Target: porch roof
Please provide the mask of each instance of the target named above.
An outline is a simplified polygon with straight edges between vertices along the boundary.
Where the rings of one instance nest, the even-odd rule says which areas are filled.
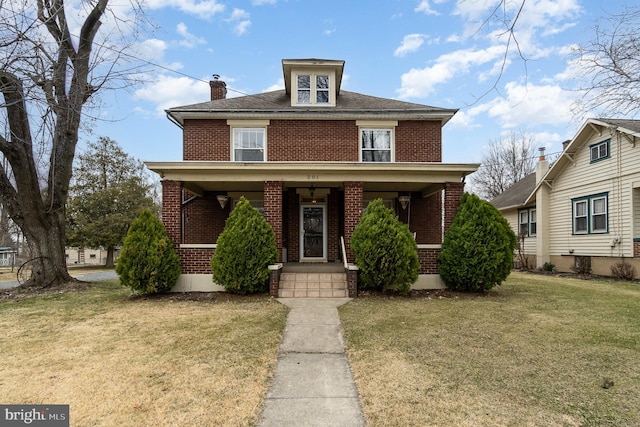
[[[264,181],[283,181],[285,187],[308,187],[312,185],[316,187],[341,187],[344,182],[354,181],[363,182],[365,191],[421,191],[425,196],[441,188],[441,184],[448,182],[459,182],[466,176],[476,171],[480,164],[422,163],[413,162],[399,163],[336,162],[256,162],[181,161],[177,162],[145,162],[148,168],[167,180],[183,181],[186,188],[199,195],[206,191],[262,191]]]

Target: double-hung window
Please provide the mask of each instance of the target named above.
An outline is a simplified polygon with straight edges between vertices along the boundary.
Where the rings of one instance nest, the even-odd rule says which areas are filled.
[[[594,144],[590,146],[590,162],[594,162],[599,161],[605,159],[609,157],[610,139]]]
[[[239,161],[246,162],[265,161],[265,128],[233,128],[233,161]]]
[[[535,236],[537,231],[536,212],[536,208],[529,208],[527,209],[523,209],[518,211],[518,230],[519,236],[524,237],[528,237]]]
[[[361,158],[363,162],[392,162],[392,129],[360,129],[360,138]]]
[[[304,104],[327,105],[330,103],[330,76],[325,74],[297,74],[297,104]]]
[[[608,233],[608,193],[604,193],[575,199],[572,200],[573,206],[573,234],[587,234]]]

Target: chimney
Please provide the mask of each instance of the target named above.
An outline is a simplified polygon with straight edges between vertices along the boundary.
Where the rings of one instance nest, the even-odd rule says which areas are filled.
[[[215,74],[213,76],[213,80],[210,81],[211,97],[211,101],[226,99],[227,90],[226,87],[226,82],[219,80],[220,76],[221,75]]]
[[[567,147],[571,141],[572,140],[567,140],[562,143],[563,149],[563,151],[566,150]]]
[[[549,163],[546,159],[545,152],[544,154],[545,148],[546,147],[541,147],[537,149],[540,151],[539,160],[536,167],[536,182],[540,182],[544,175],[545,175],[549,168]]]

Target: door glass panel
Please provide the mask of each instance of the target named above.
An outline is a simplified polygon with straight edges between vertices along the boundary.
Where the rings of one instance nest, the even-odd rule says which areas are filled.
[[[324,252],[323,248],[324,242],[324,234],[323,215],[324,211],[323,207],[303,207],[303,230],[304,234],[303,241],[303,251],[304,257],[324,257]]]

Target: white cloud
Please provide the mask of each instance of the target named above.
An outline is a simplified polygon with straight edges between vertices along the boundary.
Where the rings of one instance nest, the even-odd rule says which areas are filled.
[[[503,56],[505,47],[497,45],[486,49],[476,50],[468,49],[455,51],[441,56],[437,59],[434,65],[420,69],[412,69],[401,76],[401,88],[396,91],[400,98],[420,98],[425,97],[434,91],[436,86],[444,83],[462,74],[468,74],[470,66],[477,66],[493,62]]]
[[[177,25],[176,32],[184,38],[178,42],[181,46],[188,48],[192,48],[197,45],[206,44],[206,40],[204,38],[198,37],[194,35],[189,32],[187,26],[182,22]]]
[[[145,60],[152,61],[158,61],[164,59],[164,54],[167,48],[167,44],[163,40],[155,39],[148,39],[144,41],[135,45],[133,49],[138,57]]]
[[[158,116],[164,116],[164,109],[201,102],[205,102],[210,99],[210,88],[205,82],[185,77],[171,77],[164,75],[159,75],[153,83],[147,85],[135,91],[133,97],[137,100],[146,101],[155,104],[155,111]]]
[[[191,14],[204,19],[209,19],[215,15],[224,11],[225,7],[223,4],[219,3],[215,0],[204,0],[200,1],[196,0],[147,0],[145,5],[151,9],[159,9],[167,7],[173,7],[183,12]]]
[[[281,90],[285,88],[285,85],[284,78],[280,78],[277,82],[266,88],[263,92],[268,92],[277,90]]]
[[[405,35],[401,44],[394,52],[394,56],[402,57],[409,53],[415,52],[421,47],[424,42],[425,35],[420,34],[408,34],[410,35]]]
[[[439,13],[431,8],[431,6],[429,0],[421,0],[417,7],[413,10],[416,12],[420,12],[424,13],[428,15],[439,15]]]
[[[234,8],[231,15],[226,21],[234,25],[234,33],[237,35],[243,35],[248,31],[248,27],[251,25],[250,14],[242,9]]]
[[[523,85],[512,82],[505,84],[506,98],[495,98],[491,101],[478,108],[477,112],[484,110],[488,116],[497,118],[503,128],[509,129],[514,128],[525,128],[533,123],[537,125],[565,125],[571,121],[573,117],[571,108],[575,98],[575,93],[566,91],[556,85],[537,85],[531,84]]]

